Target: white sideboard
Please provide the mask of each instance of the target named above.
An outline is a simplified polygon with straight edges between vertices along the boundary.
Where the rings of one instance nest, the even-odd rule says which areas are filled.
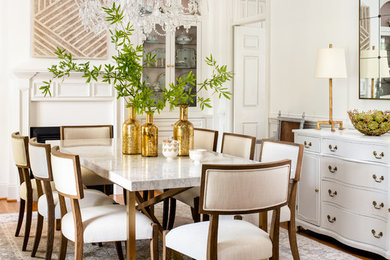
[[[355,130],[345,130],[333,132],[329,130],[301,129],[294,130],[295,142],[305,146],[301,177],[298,187],[297,204],[297,225],[315,232],[330,236],[350,246],[376,253],[390,259],[390,181],[390,135],[388,134],[378,137],[365,136]]]

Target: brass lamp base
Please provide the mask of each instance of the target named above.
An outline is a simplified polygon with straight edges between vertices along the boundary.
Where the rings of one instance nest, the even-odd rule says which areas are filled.
[[[334,132],[335,130],[335,125],[338,124],[339,126],[339,130],[343,130],[344,129],[343,126],[343,122],[341,121],[334,121],[330,120],[328,121],[317,121],[317,128],[315,129],[319,130],[321,129],[320,125],[323,124],[327,125],[331,125],[331,131]]]

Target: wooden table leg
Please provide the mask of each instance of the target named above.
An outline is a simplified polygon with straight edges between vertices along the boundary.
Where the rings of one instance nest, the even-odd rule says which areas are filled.
[[[128,217],[127,221],[128,231],[127,229],[128,234],[128,238],[126,243],[127,247],[126,259],[129,260],[135,260],[136,258],[136,233],[135,235],[136,227],[136,197],[135,192],[133,192],[126,190],[127,196],[127,213]]]

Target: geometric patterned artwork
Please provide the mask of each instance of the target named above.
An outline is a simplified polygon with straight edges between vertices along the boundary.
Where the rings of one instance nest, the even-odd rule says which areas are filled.
[[[79,3],[83,0],[33,0],[32,45],[32,57],[55,58],[56,56],[54,53],[58,47],[72,53],[74,58],[91,59],[106,59],[108,55],[108,47],[107,32],[102,32],[96,35],[94,32],[85,30],[79,17]]]
[[[369,17],[369,7],[367,6],[361,6],[360,9],[360,22],[359,20],[360,28],[360,40],[360,49],[363,50],[369,50],[370,48],[370,20],[372,19],[368,19]]]

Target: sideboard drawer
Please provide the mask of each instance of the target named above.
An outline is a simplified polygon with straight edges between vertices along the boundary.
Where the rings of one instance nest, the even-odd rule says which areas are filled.
[[[295,143],[301,144],[305,145],[304,146],[305,151],[318,152],[320,152],[320,142],[319,138],[311,137],[307,136],[297,135],[295,138]]]
[[[386,166],[373,164],[353,162],[337,158],[323,156],[320,161],[320,170],[322,178],[336,180],[340,181],[344,183],[386,191],[387,189],[388,177],[387,173],[390,169]]]
[[[329,139],[325,138],[322,140],[321,147],[321,151],[322,153],[332,155],[344,157],[344,156],[348,156],[349,152],[348,154],[349,147],[341,140]]]
[[[368,217],[360,216],[343,210],[335,206],[325,203],[323,203],[321,220],[322,218],[322,227],[329,230],[333,231],[341,236],[351,240],[372,245],[381,248],[386,249],[387,232],[386,227],[386,222],[381,220],[375,219]]]
[[[377,192],[365,190],[357,189],[357,188],[330,181],[322,180],[321,185],[321,201],[336,204],[343,208],[347,209],[358,214],[370,216],[375,216],[379,217],[386,218],[388,213],[387,212],[388,205],[387,200],[387,192]]]

